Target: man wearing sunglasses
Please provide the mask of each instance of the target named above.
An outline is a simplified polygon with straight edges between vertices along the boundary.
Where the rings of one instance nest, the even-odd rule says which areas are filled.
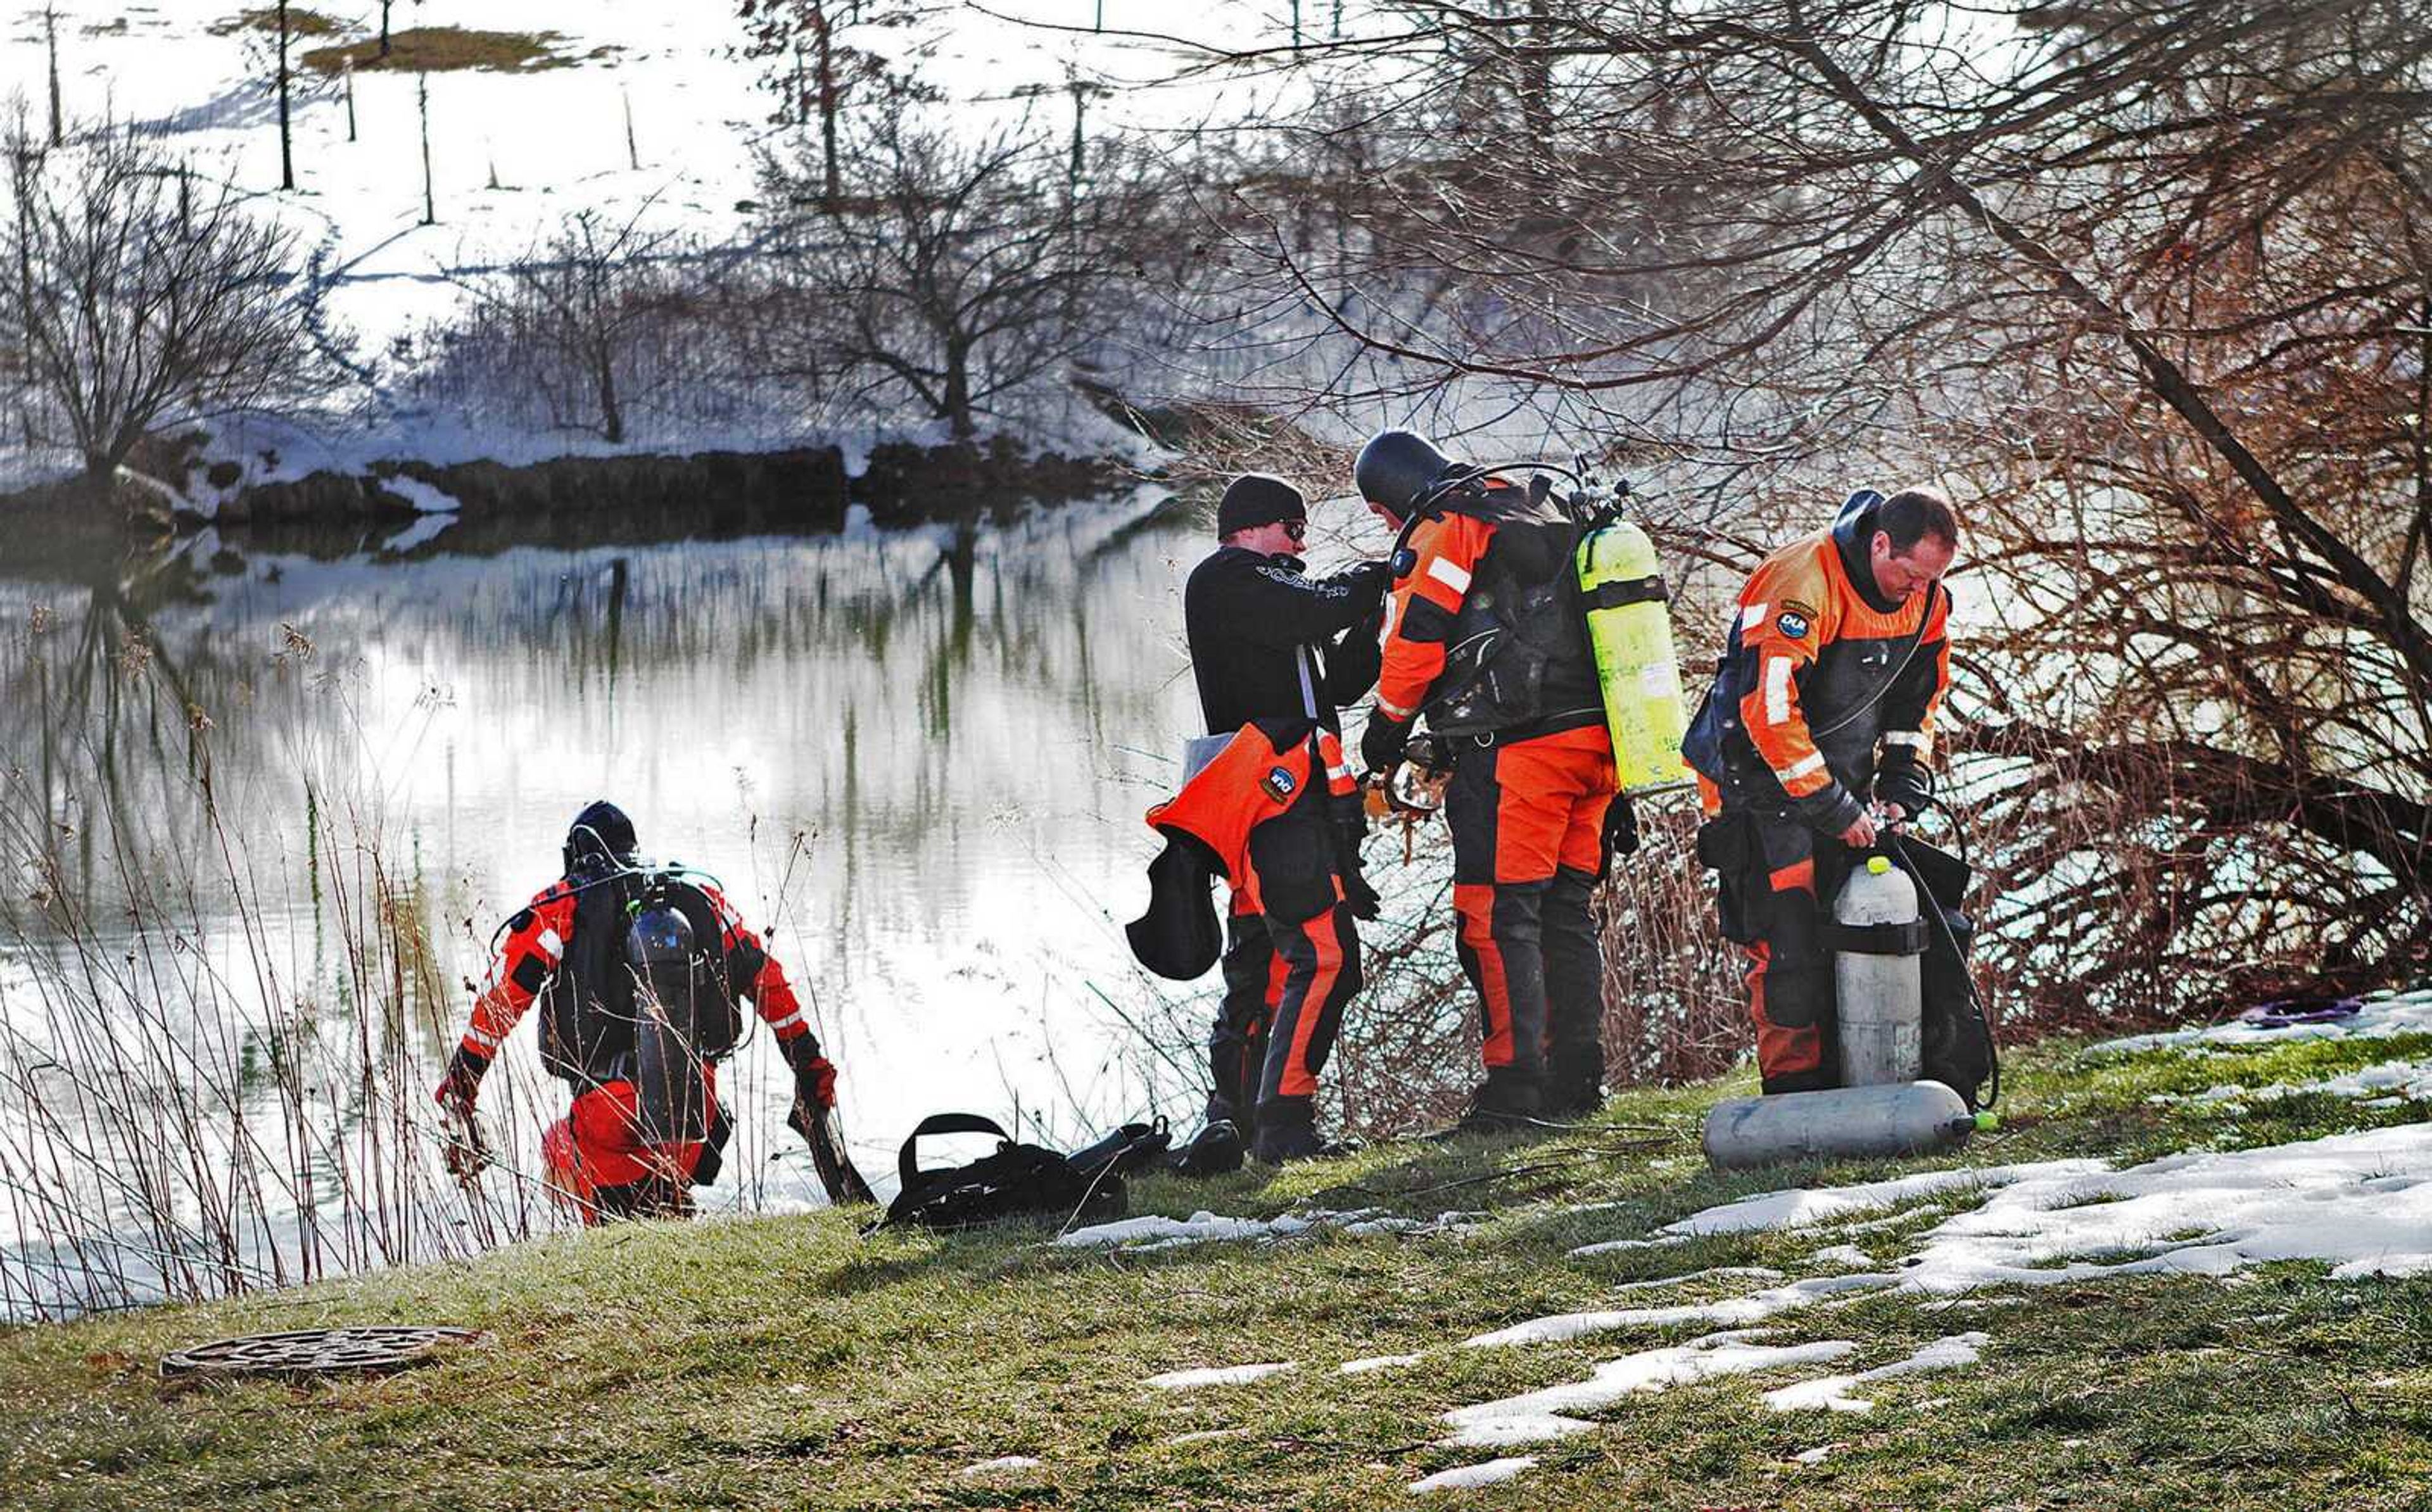
[[[1227,486],[1217,513],[1218,548],[1192,571],[1185,591],[1186,632],[1208,733],[1228,737],[1253,722],[1307,721],[1330,738],[1340,735],[1339,705],[1362,697],[1378,675],[1378,622],[1389,573],[1383,562],[1363,562],[1331,577],[1310,577],[1300,556],[1309,529],[1306,501],[1297,488],[1274,476],[1248,473]],[[1309,829],[1307,845],[1285,847],[1269,838],[1268,855],[1300,854],[1333,872],[1314,889],[1270,884],[1270,908],[1261,914],[1239,892],[1230,909],[1222,970],[1226,991],[1209,1044],[1214,1083],[1208,1117],[1234,1121],[1263,1161],[1297,1158],[1319,1151],[1309,1099],[1342,1009],[1358,980],[1354,916],[1374,916],[1375,899],[1357,870],[1356,804],[1345,815],[1330,813],[1322,782],[1295,798],[1292,824]],[[1309,918],[1292,918],[1272,899],[1304,893],[1333,904]]]

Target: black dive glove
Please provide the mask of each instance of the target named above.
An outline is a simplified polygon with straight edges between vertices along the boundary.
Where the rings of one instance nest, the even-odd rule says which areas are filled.
[[[1900,806],[1905,817],[1915,818],[1933,799],[1933,784],[1930,774],[1913,762],[1888,765],[1879,773],[1874,784],[1874,799],[1880,804]]]
[[[1632,855],[1640,848],[1641,839],[1632,801],[1629,794],[1624,792],[1615,794],[1608,808],[1603,830],[1603,847],[1609,863],[1612,857]]]
[[[1410,722],[1394,720],[1380,711],[1372,714],[1363,731],[1360,743],[1360,754],[1372,776],[1389,777],[1401,763],[1411,738]]]
[[[1358,563],[1341,575],[1349,581],[1355,596],[1372,609],[1380,603],[1393,579],[1390,563],[1380,560]]]
[[[1331,816],[1336,844],[1336,869],[1345,900],[1356,919],[1374,920],[1381,911],[1381,897],[1364,880],[1360,848],[1366,831],[1365,814],[1356,796],[1346,800],[1337,800]]]

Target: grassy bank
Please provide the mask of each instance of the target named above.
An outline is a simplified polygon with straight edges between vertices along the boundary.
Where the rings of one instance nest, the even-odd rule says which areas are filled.
[[[1599,1409],[1595,1432],[1510,1450],[1445,1449],[1440,1414],[1464,1403],[1582,1379],[1596,1363],[1709,1330],[1695,1324],[1504,1350],[1458,1348],[1471,1335],[1555,1312],[1736,1296],[1762,1283],[1722,1276],[1617,1294],[1619,1285],[1728,1266],[1829,1274],[1819,1250],[1853,1244],[1888,1269],[1934,1219],[1732,1235],[1574,1259],[1573,1247],[1625,1236],[1752,1190],[1893,1175],[1917,1162],[1718,1177],[1695,1155],[1696,1119],[1728,1085],[1619,1097],[1590,1128],[1549,1137],[1395,1145],[1277,1174],[1139,1187],[1134,1212],[1275,1214],[1293,1205],[1487,1214],[1462,1233],[1346,1235],[1110,1255],[1043,1248],[1036,1232],[857,1239],[842,1217],[620,1227],[451,1266],[203,1307],[152,1311],[0,1336],[0,1476],[20,1506],[235,1504],[1351,1507],[1392,1506],[2421,1507],[2432,1464],[2432,1278],[2332,1283],[2317,1263],[2271,1264],[2232,1277],[2112,1277],[1971,1299],[1966,1312],[1877,1292],[1772,1319],[1766,1343],[1851,1339],[1857,1370],[1965,1328],[1991,1336],[1974,1368],[1868,1384],[1872,1413],[1764,1411],[1762,1391],[1822,1372],[1797,1369],[1712,1380]],[[2432,1050],[2432,1036],[2280,1046],[2232,1057],[2087,1058],[2059,1044],[2014,1057],[2008,1122],[1961,1157],[1972,1165],[2091,1154],[2123,1165],[2180,1150],[2250,1148],[2422,1118],[2424,1103],[2378,1108],[2316,1094],[2252,1105],[2150,1100],[2227,1083],[2301,1083]],[[165,1391],[152,1372],[163,1351],[226,1334],[382,1320],[470,1322],[496,1336],[448,1363],[380,1381]],[[1407,1484],[1442,1469],[1525,1453],[1537,1467],[1498,1487],[1412,1496]],[[1157,1371],[1275,1360],[1298,1367],[1253,1385],[1163,1392],[1142,1385]],[[1416,1353],[1417,1366],[1342,1375],[1342,1361]],[[971,1471],[978,1463],[1019,1454],[1040,1463]]]

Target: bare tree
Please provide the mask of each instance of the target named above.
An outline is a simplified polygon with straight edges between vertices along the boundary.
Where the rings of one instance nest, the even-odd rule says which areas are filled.
[[[1068,159],[1052,135],[1022,124],[977,140],[926,122],[901,99],[878,112],[864,129],[858,158],[874,191],[841,215],[802,226],[793,262],[817,323],[804,333],[836,362],[870,375],[879,387],[914,398],[962,441],[975,434],[980,417],[1053,373],[1098,339],[1091,301],[1126,271],[1125,248],[1140,232],[1150,203],[1144,181],[1117,170],[1078,193],[1068,187]],[[808,201],[820,171],[813,162],[769,167],[779,195]]]
[[[1326,114],[1275,123],[1280,162],[1354,112],[1372,126],[1376,162],[1348,238],[1306,236],[1307,176],[1245,178],[1216,221],[1242,277],[1237,303],[1297,301],[1345,356],[1322,401],[1347,414],[1557,395],[1584,441],[1669,460],[1668,540],[1725,568],[1741,566],[1850,481],[1940,474],[1963,496],[1971,529],[1959,591],[1983,615],[1963,631],[1953,771],[2001,890],[1988,899],[1987,964],[2042,1016],[2177,1011],[2279,984],[2402,980],[2432,959],[2432,455],[2423,375],[2432,364],[2432,118],[2422,92],[2432,27],[2396,0],[2315,5],[2135,0],[1963,11],[1873,0],[1726,0],[1704,6],[1549,0],[1500,7],[1407,0],[1366,37],[1302,49]],[[1273,67],[1280,49],[1242,50],[1205,64]]]
[[[900,30],[923,21],[936,7],[899,0],[739,0],[737,12],[746,29],[744,56],[768,64],[761,85],[780,97],[777,124],[806,127],[817,122],[821,205],[833,210],[843,197],[843,118],[848,103],[882,85],[889,97],[920,92],[913,80],[891,70],[880,54],[852,44],[842,33],[858,26]]]
[[[673,242],[673,233],[647,228],[648,204],[619,224],[588,210],[570,216],[548,244],[515,261],[501,277],[473,288],[487,313],[508,328],[508,348],[530,354],[523,378],[545,391],[555,412],[584,415],[583,424],[613,445],[627,439],[627,375],[633,340],[655,319],[667,293],[651,264]]]
[[[162,425],[309,395],[318,368],[288,233],[247,215],[231,187],[198,201],[189,196],[184,175],[126,130],[102,129],[72,155],[52,153],[19,135],[8,142],[10,202],[0,237],[8,275],[0,294],[0,344],[23,353],[24,381],[40,409],[65,430],[48,439],[73,445],[93,479],[110,476],[143,437]]]

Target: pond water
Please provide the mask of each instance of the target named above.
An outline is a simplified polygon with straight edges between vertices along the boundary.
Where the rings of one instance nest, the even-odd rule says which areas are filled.
[[[215,1251],[219,1272],[279,1279],[463,1249],[558,1221],[529,1197],[539,1125],[563,1108],[521,1026],[482,1100],[501,1166],[468,1204],[430,1173],[430,1089],[460,1030],[496,924],[558,874],[562,832],[584,802],[608,796],[635,817],[644,852],[717,875],[801,986],[840,1074],[853,1152],[873,1183],[891,1186],[895,1146],[922,1114],[969,1107],[1063,1138],[1157,1110],[1187,1117],[1196,1098],[1188,1064],[1161,1061],[1132,1021],[1160,996],[1131,962],[1120,928],[1144,902],[1145,808],[1164,795],[1197,709],[1179,630],[1180,582],[1205,537],[1147,495],[965,528],[450,554],[445,530],[403,555],[368,547],[330,560],[201,536],[167,562],[90,577],[0,578],[0,687],[8,697],[0,828],[8,899],[0,904],[2,1159],[53,1178],[18,1177],[0,1211],[0,1265],[18,1263],[0,1305],[37,1303],[76,1244],[126,1241],[114,1273],[131,1289],[185,1272],[189,1249]],[[740,1050],[725,1084],[740,1131],[712,1203],[784,1208],[819,1200],[798,1142],[781,1127],[788,1079],[765,1033]],[[363,1194],[381,1179],[435,1214],[402,1221]],[[154,1095],[194,1106],[134,1119],[111,1101]],[[237,1221],[216,1212],[257,1168]],[[177,1147],[160,1171],[126,1176],[163,1145]],[[59,1296],[105,1299],[89,1276]]]

